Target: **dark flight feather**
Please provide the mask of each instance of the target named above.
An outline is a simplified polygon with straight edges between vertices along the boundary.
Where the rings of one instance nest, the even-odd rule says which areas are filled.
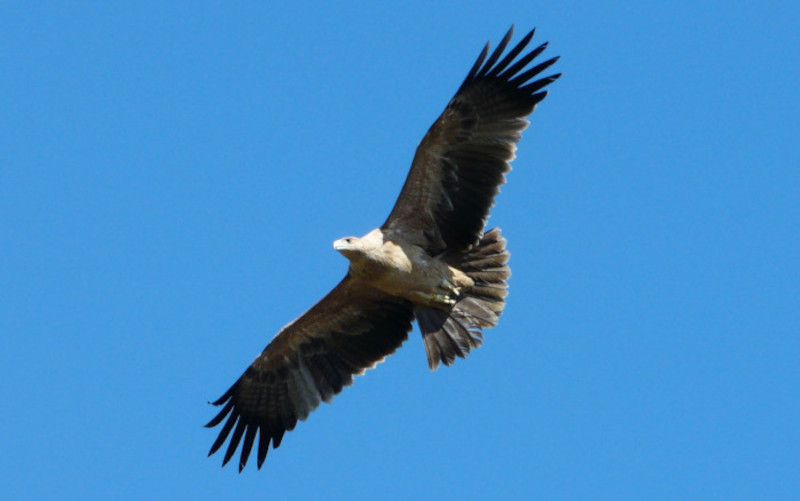
[[[444,111],[431,127],[417,149],[411,169],[396,203],[382,229],[390,235],[394,232],[427,249],[433,255],[445,251],[464,251],[480,239],[496,195],[504,182],[521,133],[528,125],[526,118],[547,93],[538,91],[558,78],[560,73],[530,82],[558,59],[553,58],[521,73],[528,64],[546,48],[547,44],[542,44],[509,66],[531,41],[534,31],[530,32],[497,64],[513,33],[513,26],[491,55],[487,45]]]
[[[230,461],[241,441],[240,471],[246,464],[258,430],[258,468],[264,463],[271,440],[273,449],[278,447],[285,432],[293,429],[298,420],[304,420],[323,401],[329,402],[346,386],[352,384],[353,377],[372,367],[397,349],[407,337],[413,317],[413,308],[410,302],[355,283],[348,275],[343,281],[309,311],[283,329],[256,359],[240,378],[214,405],[224,405],[221,411],[206,426],[213,427],[228,419],[210,450],[209,455],[220,449],[230,434],[230,441],[223,460],[223,465]]]

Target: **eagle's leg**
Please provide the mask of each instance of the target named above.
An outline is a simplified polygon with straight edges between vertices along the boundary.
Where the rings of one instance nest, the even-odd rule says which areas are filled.
[[[474,281],[462,271],[452,267],[448,267],[451,275],[443,277],[439,287],[445,291],[446,293],[454,298],[458,298],[462,293],[463,291],[467,291],[474,285]]]
[[[409,295],[412,300],[417,303],[430,307],[447,310],[456,303],[456,298],[447,292],[422,291],[418,290],[416,291],[411,291]]]
[[[439,303],[450,306],[454,305],[456,302],[455,298],[449,294],[445,293],[434,293],[429,296],[434,302]]]
[[[458,275],[451,278],[447,277],[443,277],[433,291],[415,291],[414,294],[421,298],[424,304],[441,309],[449,310],[452,306],[456,304],[458,298],[463,290],[471,286],[471,281],[467,277],[467,281],[462,280],[458,283]]]
[[[450,279],[445,277],[441,281],[439,285],[439,289],[443,292],[440,294],[447,296],[450,300],[447,302],[450,304],[454,304],[456,298],[460,296],[462,287]]]

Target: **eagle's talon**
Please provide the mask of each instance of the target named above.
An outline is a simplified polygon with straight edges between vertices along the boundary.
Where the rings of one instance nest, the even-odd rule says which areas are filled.
[[[446,278],[443,278],[440,284],[440,288],[444,289],[446,291],[447,295],[456,297],[460,295],[462,289],[453,282]]]
[[[450,305],[454,305],[457,301],[447,294],[432,293],[430,297],[433,302],[438,303]]]

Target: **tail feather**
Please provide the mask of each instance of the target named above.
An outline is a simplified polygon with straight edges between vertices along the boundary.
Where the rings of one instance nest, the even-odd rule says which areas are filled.
[[[453,363],[456,357],[466,358],[471,349],[481,346],[483,339],[482,329],[495,326],[504,308],[507,294],[507,280],[510,276],[510,269],[507,264],[509,257],[506,247],[506,241],[500,234],[500,230],[496,228],[484,234],[478,244],[464,253],[445,257],[449,265],[461,270],[473,280],[475,285],[457,298],[456,303],[450,311],[427,308],[421,308],[414,311],[422,332],[429,366],[433,371],[442,363],[449,366]]]

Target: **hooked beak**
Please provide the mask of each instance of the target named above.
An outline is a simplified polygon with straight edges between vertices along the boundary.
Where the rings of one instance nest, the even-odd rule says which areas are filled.
[[[333,247],[335,250],[340,251],[348,248],[347,244],[344,239],[339,239],[333,242]]]
[[[337,240],[333,242],[333,248],[340,253],[346,257],[348,257],[348,259],[356,254],[355,243],[356,239],[352,237],[346,237]]]

